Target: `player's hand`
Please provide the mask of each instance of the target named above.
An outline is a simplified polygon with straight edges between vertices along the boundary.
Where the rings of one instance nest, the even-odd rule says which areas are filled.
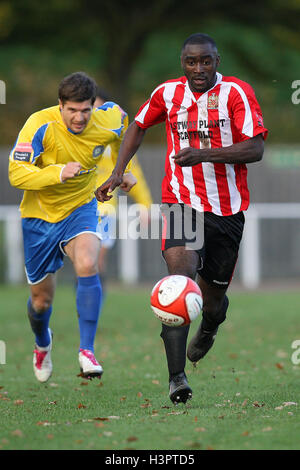
[[[126,192],[129,192],[133,186],[137,183],[137,180],[134,175],[130,172],[127,173],[123,175],[123,180],[119,188]]]
[[[201,157],[201,151],[202,150],[191,147],[187,147],[179,151],[173,158],[176,164],[177,164],[182,167],[194,166],[195,165],[200,163],[205,160]]]
[[[61,174],[61,178],[62,182],[66,182],[65,181],[78,175],[81,169],[81,164],[78,162],[68,162],[63,169]]]
[[[113,196],[108,194],[108,193],[112,193],[114,189],[122,184],[123,176],[122,176],[112,173],[112,174],[101,186],[96,189],[95,194],[96,199],[100,202],[102,202],[109,201]]]

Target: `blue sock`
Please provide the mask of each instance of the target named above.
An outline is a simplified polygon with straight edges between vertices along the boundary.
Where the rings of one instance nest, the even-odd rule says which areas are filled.
[[[37,345],[41,347],[47,347],[50,343],[51,339],[49,335],[49,322],[52,311],[52,305],[48,310],[43,313],[38,313],[34,310],[32,304],[30,297],[27,304],[28,310],[28,316],[31,326],[32,330],[35,335],[35,341]]]
[[[102,289],[98,274],[87,277],[78,277],[76,302],[78,315],[80,338],[80,349],[88,349],[94,352],[94,343],[102,301]]]

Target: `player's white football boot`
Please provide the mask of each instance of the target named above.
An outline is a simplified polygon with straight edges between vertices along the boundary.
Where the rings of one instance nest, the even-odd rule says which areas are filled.
[[[83,377],[90,379],[94,378],[95,377],[101,378],[103,372],[103,368],[102,367],[96,359],[93,352],[89,350],[85,349],[80,349],[79,354],[79,359],[80,369]]]
[[[51,330],[49,329],[50,340],[50,344],[46,347],[40,347],[37,345],[35,346],[33,358],[33,365],[34,373],[38,381],[42,382],[46,382],[52,374],[52,368],[53,370],[51,358],[52,342],[52,337],[53,335]]]

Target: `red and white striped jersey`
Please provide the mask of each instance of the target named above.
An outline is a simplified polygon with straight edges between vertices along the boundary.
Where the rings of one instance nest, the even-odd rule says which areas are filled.
[[[193,93],[190,89],[186,76],[167,81],[157,87],[153,92],[150,98],[140,108],[135,118],[137,125],[144,129],[164,121],[166,122],[167,144],[167,152],[165,166],[165,174],[162,184],[162,202],[173,203],[185,203],[199,210],[209,211],[219,215],[228,216],[247,209],[249,202],[249,194],[247,182],[247,168],[245,164],[201,163],[191,167],[181,167],[175,164],[172,157],[185,147],[204,148],[216,148],[225,147],[261,134],[266,138],[268,132],[263,123],[262,113],[253,90],[250,85],[234,77],[225,77],[218,73],[215,85],[209,90],[204,93]]]

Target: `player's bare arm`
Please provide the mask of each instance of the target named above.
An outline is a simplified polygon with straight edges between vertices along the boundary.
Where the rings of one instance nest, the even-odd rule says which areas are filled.
[[[98,201],[103,202],[110,200],[112,196],[108,194],[112,192],[117,186],[121,186],[124,181],[124,172],[126,167],[133,156],[134,156],[142,142],[144,135],[146,131],[140,127],[133,121],[129,126],[126,132],[122,141],[118,158],[116,165],[109,179],[104,182],[95,192],[95,195]]]
[[[61,178],[62,182],[66,182],[65,181],[78,175],[81,169],[81,164],[78,162],[68,162],[63,169],[61,174]]]
[[[227,147],[219,148],[197,149],[198,148],[188,147],[181,150],[174,156],[175,163],[182,167],[189,166],[193,166],[203,162],[237,164],[243,164],[255,162],[261,160],[264,152],[264,141],[261,134],[241,142],[239,142]]]

